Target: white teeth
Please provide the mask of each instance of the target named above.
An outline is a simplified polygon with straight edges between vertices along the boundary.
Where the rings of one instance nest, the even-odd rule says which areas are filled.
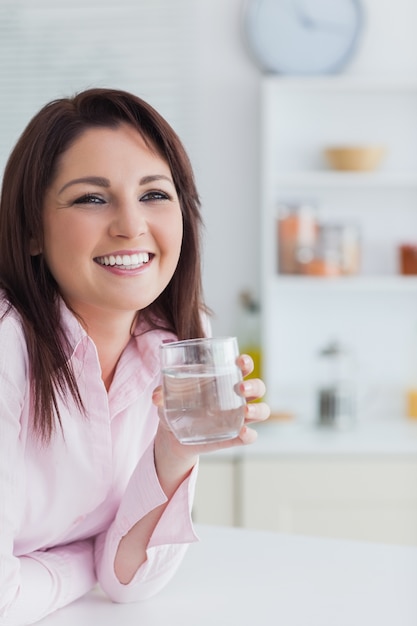
[[[139,253],[130,255],[126,254],[122,255],[111,255],[99,257],[96,259],[99,264],[109,266],[107,265],[114,266],[116,265],[121,267],[134,269],[145,263],[149,262],[149,253],[143,252]]]

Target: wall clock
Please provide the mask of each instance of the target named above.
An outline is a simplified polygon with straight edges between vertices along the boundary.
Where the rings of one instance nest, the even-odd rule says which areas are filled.
[[[341,71],[353,56],[363,30],[364,14],[360,0],[252,0],[247,2],[244,11],[244,29],[251,52],[260,68],[266,72],[294,75],[309,75],[335,73]]]

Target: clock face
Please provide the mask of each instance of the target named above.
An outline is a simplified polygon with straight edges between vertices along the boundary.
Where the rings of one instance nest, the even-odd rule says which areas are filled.
[[[264,71],[285,74],[301,74],[306,75],[337,72],[343,68],[353,55],[363,25],[363,11],[359,0],[253,0],[247,3],[245,18],[245,29],[249,45],[256,60]]]

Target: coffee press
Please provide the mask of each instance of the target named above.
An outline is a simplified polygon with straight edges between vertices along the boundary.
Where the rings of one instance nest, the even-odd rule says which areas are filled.
[[[320,383],[317,393],[317,421],[320,426],[342,429],[350,428],[353,424],[355,419],[355,397],[353,379],[353,362],[351,352],[337,341],[332,341],[319,351]]]

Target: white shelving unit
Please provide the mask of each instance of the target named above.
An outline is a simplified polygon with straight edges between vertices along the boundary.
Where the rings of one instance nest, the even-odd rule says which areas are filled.
[[[417,242],[417,77],[371,78],[338,75],[330,77],[290,78],[267,76],[261,80],[261,173],[262,299],[264,374],[268,390],[268,399],[274,411],[289,411],[304,419],[313,419],[316,382],[317,353],[329,340],[338,338],[350,347],[357,362],[357,378],[362,418],[375,411],[390,414],[403,413],[404,391],[411,373],[410,355],[414,346],[417,352],[417,278],[400,276],[398,270],[397,248],[400,243]],[[360,275],[341,278],[316,278],[282,275],[278,274],[277,203],[288,200],[313,199],[319,210],[319,219],[339,221],[348,220],[359,223],[362,234],[362,269]],[[387,145],[387,156],[380,168],[372,173],[335,172],[330,170],[324,160],[323,148],[329,144],[373,143]]]
[[[381,292],[386,294],[391,293],[404,293],[417,294],[417,278],[405,276],[374,276],[334,277],[325,279],[318,277],[304,277],[280,276],[275,282],[276,288],[283,292],[296,292],[301,289],[307,293],[307,289],[315,293],[330,291],[339,293],[350,292],[364,293]]]
[[[401,188],[415,190],[417,187],[417,172],[386,172],[382,174],[378,173],[347,173],[320,171],[313,172],[303,171],[305,172],[287,173],[276,176],[276,184],[280,187],[286,187],[290,186],[295,189],[308,187],[310,188],[319,189],[324,187],[341,189],[350,188],[361,190],[386,188],[387,189],[396,189]]]

